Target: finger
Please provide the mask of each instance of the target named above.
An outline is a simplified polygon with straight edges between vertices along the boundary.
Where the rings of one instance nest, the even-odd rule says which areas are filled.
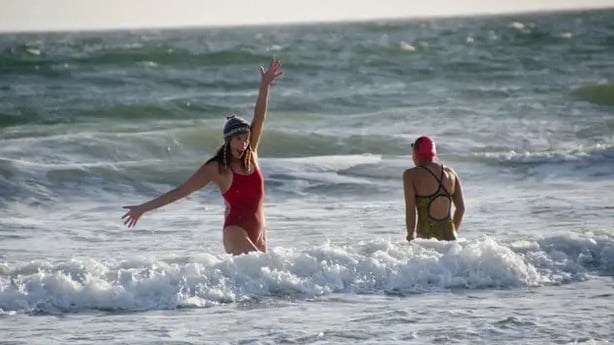
[[[275,78],[277,78],[283,75],[285,73],[282,71],[280,71],[275,74]]]
[[[265,74],[265,70],[263,66],[259,66],[260,71],[261,75]]]
[[[132,217],[131,217],[125,221],[125,225],[128,225],[126,226],[131,227],[131,225],[129,225],[133,222],[134,218]]]
[[[269,69],[271,69],[275,64],[276,59],[272,59],[270,62],[268,70]]]
[[[121,219],[124,219],[130,215],[130,212],[128,212],[122,216]]]

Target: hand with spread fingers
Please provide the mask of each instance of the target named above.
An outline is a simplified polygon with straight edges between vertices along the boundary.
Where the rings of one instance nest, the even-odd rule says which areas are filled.
[[[272,59],[269,65],[266,69],[262,66],[259,66],[261,74],[261,87],[266,87],[271,85],[274,80],[280,77],[283,73],[281,70],[281,61],[278,59]]]
[[[132,227],[136,224],[139,219],[145,212],[140,205],[132,205],[128,206],[125,206],[122,208],[130,210],[122,216],[122,219],[124,219],[124,224],[128,227]]]

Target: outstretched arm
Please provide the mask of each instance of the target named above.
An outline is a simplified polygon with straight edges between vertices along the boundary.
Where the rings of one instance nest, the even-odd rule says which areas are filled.
[[[406,170],[403,175],[404,194],[405,202],[405,216],[407,235],[406,239],[409,241],[414,240],[416,236],[415,232],[416,224],[416,210],[415,195],[415,191],[409,170]]]
[[[455,207],[455,211],[452,219],[456,230],[458,230],[462,221],[465,212],[464,199],[463,192],[460,179],[456,173],[454,173],[456,177],[454,195],[453,193],[452,200]]]
[[[129,227],[133,227],[144,213],[166,205],[184,197],[205,186],[212,180],[216,170],[215,164],[203,164],[195,173],[180,186],[154,199],[140,205],[123,206],[130,211],[122,216],[125,225]]]
[[[269,89],[272,82],[283,74],[281,70],[281,64],[280,60],[272,59],[267,69],[260,65],[261,79],[258,97],[255,106],[254,113],[251,124],[250,145],[254,151],[256,151],[259,143],[267,110],[268,96]]]

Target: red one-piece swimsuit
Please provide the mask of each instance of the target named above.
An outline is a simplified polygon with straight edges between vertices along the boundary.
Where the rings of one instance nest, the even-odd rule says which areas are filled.
[[[264,193],[264,181],[261,172],[255,164],[252,173],[244,175],[232,171],[233,176],[230,188],[222,194],[226,207],[224,227],[231,226],[239,226],[245,230],[252,242],[256,243],[262,232],[265,226],[265,222],[263,209]]]

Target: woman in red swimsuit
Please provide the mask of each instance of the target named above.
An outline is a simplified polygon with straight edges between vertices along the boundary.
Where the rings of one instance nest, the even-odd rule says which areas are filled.
[[[226,207],[223,235],[225,252],[236,255],[253,251],[266,251],[265,221],[263,210],[264,188],[263,178],[257,163],[257,150],[261,135],[266,114],[269,88],[272,82],[283,74],[279,60],[272,60],[267,69],[260,66],[261,80],[253,117],[251,123],[235,115],[229,116],[224,128],[224,143],[213,157],[203,164],[191,177],[178,187],[152,200],[140,205],[123,206],[129,211],[121,217],[128,227],[133,227],[144,213],[168,204],[184,197],[212,182],[218,187],[224,199]]]

